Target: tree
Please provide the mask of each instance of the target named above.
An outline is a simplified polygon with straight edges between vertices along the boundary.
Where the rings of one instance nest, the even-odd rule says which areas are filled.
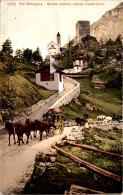
[[[33,53],[31,49],[28,48],[23,51],[23,56],[24,60],[28,62],[32,62]]]
[[[115,41],[115,44],[118,45],[122,46],[121,35],[118,35],[118,36]]]
[[[33,52],[33,60],[37,63],[42,63],[42,58],[41,53],[39,47],[37,47],[36,51]]]
[[[109,39],[105,44],[105,46],[113,46],[114,45],[114,41],[110,38]]]
[[[97,49],[99,45],[99,44],[95,37],[88,35],[86,36],[81,39],[82,43],[83,49],[85,49],[85,50],[88,55],[88,50],[91,51],[93,51]]]
[[[22,51],[19,49],[18,48],[15,52],[15,57],[20,58],[22,58]]]
[[[70,40],[70,38],[67,44],[67,48],[70,49],[74,44],[74,40]]]
[[[68,40],[67,49],[65,53],[65,58],[63,59],[63,63],[64,67],[69,69],[70,68],[73,66],[73,58],[72,60],[73,56],[72,56],[74,52],[73,50],[74,40],[70,40],[70,37],[68,37]]]
[[[64,68],[67,68],[68,69],[73,67],[73,59],[71,55],[67,56],[66,55],[63,59],[63,64]]]
[[[12,43],[10,39],[9,38],[3,43],[2,48],[2,52],[5,53],[6,56],[11,56],[13,52],[12,46],[11,45]]]

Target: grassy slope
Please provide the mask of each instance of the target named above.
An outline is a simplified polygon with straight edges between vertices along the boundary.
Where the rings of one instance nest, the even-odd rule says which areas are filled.
[[[73,102],[66,106],[62,107],[63,114],[64,114],[66,119],[71,120],[75,118],[73,117],[80,116],[82,117],[84,113],[90,114],[89,115],[89,117],[95,117],[100,114],[112,115],[113,113],[120,114],[122,113],[121,100],[121,89],[115,89],[117,88],[111,89],[94,89],[91,83],[90,79],[86,78],[81,78],[83,79],[77,79],[78,82],[80,82],[81,90],[85,91],[89,91],[92,93],[90,94],[83,94],[82,91],[79,97],[79,101],[81,102],[81,106],[78,105]],[[102,110],[100,111],[90,111],[86,108],[85,107],[85,103],[90,103],[97,106]]]
[[[0,80],[0,96],[5,97],[6,104],[9,101],[11,101],[14,107],[14,109],[21,110],[22,110],[28,107],[42,99],[44,99],[48,97],[54,93],[56,91],[53,91],[47,90],[42,87],[40,87],[30,81],[29,78],[35,76],[34,71],[37,70],[33,66],[20,63],[16,62],[13,63],[16,70],[15,71],[13,74],[6,74],[5,70],[7,66],[6,67],[6,63],[1,63],[0,61],[0,73],[1,71]],[[0,106],[1,110],[3,108],[2,101],[0,98]]]

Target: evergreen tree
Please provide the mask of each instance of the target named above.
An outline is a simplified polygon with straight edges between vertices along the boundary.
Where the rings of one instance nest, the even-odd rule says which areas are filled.
[[[39,47],[37,47],[36,51],[33,52],[33,60],[37,63],[42,63],[42,58],[41,53]]]
[[[114,45],[114,41],[110,38],[109,39],[105,44],[105,46],[113,46]]]
[[[121,35],[118,35],[118,36],[115,41],[115,44],[118,45],[122,46]]]
[[[5,53],[6,56],[11,56],[13,52],[12,46],[11,45],[12,43],[10,39],[9,38],[3,43],[2,48],[2,52]]]
[[[32,61],[33,53],[31,49],[28,48],[23,51],[23,56],[24,60],[31,63]]]

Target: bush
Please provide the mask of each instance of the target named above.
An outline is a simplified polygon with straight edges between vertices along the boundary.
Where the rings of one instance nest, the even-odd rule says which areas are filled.
[[[110,68],[102,72],[99,76],[100,79],[103,79],[108,81],[108,83],[106,85],[107,88],[112,88],[121,87],[122,85],[122,73],[120,72],[116,72],[114,68]]]

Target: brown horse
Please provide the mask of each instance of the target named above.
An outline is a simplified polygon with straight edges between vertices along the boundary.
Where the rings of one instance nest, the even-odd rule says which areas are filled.
[[[16,144],[15,135],[15,127],[12,123],[8,122],[6,122],[5,125],[5,129],[8,131],[9,135],[9,147],[10,145],[10,139],[11,135],[13,135],[14,143],[15,144]]]
[[[31,134],[29,128],[30,127],[26,124],[22,124],[18,123],[14,124],[15,123],[6,122],[5,125],[5,127],[9,134],[9,147],[10,145],[10,138],[11,134],[13,134],[14,142],[14,144],[16,144],[15,135],[16,134],[18,138],[18,141],[17,141],[19,144],[20,146],[20,142],[21,140],[24,145],[23,137],[23,133],[24,134],[27,136],[27,140],[26,144],[27,144],[29,143],[28,139],[29,141],[29,137]]]
[[[34,132],[34,138],[36,138],[37,131],[38,129],[37,124],[37,120],[33,121],[29,120],[31,119],[26,119],[25,121],[25,125],[26,123],[28,125],[30,130]]]
[[[27,144],[29,143],[29,135],[32,139],[31,135],[31,131],[29,130],[29,126],[26,124],[18,124],[18,128],[16,129],[16,133],[18,137],[18,141],[20,146],[20,142],[21,140],[24,145],[23,136],[24,133],[27,137],[26,145]]]
[[[42,139],[42,135],[44,130],[46,133],[46,137],[48,137],[50,126],[49,122],[47,121],[38,121],[37,119],[36,123],[36,127],[39,129],[40,133],[40,140],[39,141],[43,140]]]
[[[20,145],[20,140],[24,145],[23,137],[24,131],[22,127],[22,124],[18,123],[20,124],[15,124],[16,134],[18,138],[18,142],[17,140],[19,147]],[[28,141],[28,138],[27,139]]]

